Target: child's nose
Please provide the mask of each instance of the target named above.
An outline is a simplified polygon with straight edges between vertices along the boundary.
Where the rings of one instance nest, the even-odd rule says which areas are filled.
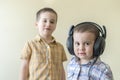
[[[79,48],[82,52],[85,48],[83,47],[85,46],[81,44],[79,47]]]
[[[47,24],[47,27],[50,27],[51,23],[49,22],[47,22],[46,26]]]

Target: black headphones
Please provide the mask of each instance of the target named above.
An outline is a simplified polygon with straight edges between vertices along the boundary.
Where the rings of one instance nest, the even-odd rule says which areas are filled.
[[[74,47],[73,42],[74,42],[73,37],[74,28],[76,27],[80,27],[82,25],[87,24],[91,25],[96,26],[96,27],[99,31],[99,35],[96,40],[94,44],[93,53],[93,57],[99,57],[103,52],[105,48],[105,44],[106,34],[106,29],[104,25],[102,29],[98,24],[97,24],[93,22],[83,22],[76,25],[77,26],[72,25],[70,28],[69,32],[68,36],[69,35],[67,39],[67,44],[66,42],[67,48],[68,50],[71,55],[75,55],[74,51]]]

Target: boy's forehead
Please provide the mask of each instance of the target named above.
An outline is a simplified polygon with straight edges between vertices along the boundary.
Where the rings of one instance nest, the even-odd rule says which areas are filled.
[[[51,14],[56,16],[56,17],[58,16],[54,13],[49,11],[44,11],[46,12],[41,12],[39,15],[39,16],[43,14]]]
[[[76,33],[79,34],[87,34],[96,35],[92,32],[88,31],[81,32],[83,31],[74,31],[73,35],[74,34]]]
[[[52,18],[57,19],[57,15],[55,13],[51,12],[42,12],[39,16],[39,18],[44,18],[48,17]]]
[[[82,38],[91,38],[95,39],[95,34],[91,32],[85,31],[87,32],[74,32],[73,36],[75,37]]]

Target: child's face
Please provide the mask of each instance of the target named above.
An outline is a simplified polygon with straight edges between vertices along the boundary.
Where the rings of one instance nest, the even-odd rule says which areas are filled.
[[[44,12],[40,14],[40,18],[39,19],[36,23],[39,33],[41,36],[51,36],[56,27],[57,21],[57,17],[54,13],[50,12]]]
[[[79,58],[80,58],[81,61],[86,61],[87,62],[91,59],[93,58],[93,48],[95,39],[95,35],[93,33],[87,32],[74,32],[73,36],[74,42],[74,49],[75,55]]]

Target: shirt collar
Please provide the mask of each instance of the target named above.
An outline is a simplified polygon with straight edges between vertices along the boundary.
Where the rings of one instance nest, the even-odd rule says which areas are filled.
[[[38,41],[44,41],[40,35],[36,35],[35,40]],[[52,35],[52,39],[51,43],[56,43],[56,41],[54,37]]]
[[[84,66],[89,65],[87,66],[94,64],[96,62],[100,61],[100,60],[99,56],[97,59],[96,57],[92,59],[86,64],[82,64],[82,66]],[[79,61],[80,59],[79,58],[75,56],[75,61],[78,62],[79,65]]]
[[[99,56],[97,59],[96,57],[94,58],[87,63],[87,65],[90,65],[95,63],[100,60]]]

